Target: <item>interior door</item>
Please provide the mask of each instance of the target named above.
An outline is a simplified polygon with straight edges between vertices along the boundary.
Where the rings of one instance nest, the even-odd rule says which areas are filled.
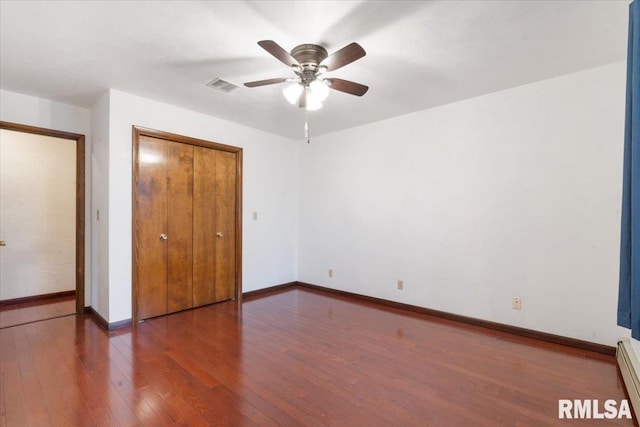
[[[138,269],[138,309],[140,318],[148,318],[193,307],[192,290],[193,211],[192,207],[193,189],[193,146],[145,136],[140,139],[138,161],[138,214],[136,220],[138,239],[137,261]]]
[[[194,147],[194,181],[193,214],[193,306],[199,306],[216,302],[215,288],[216,268],[214,259],[216,248],[216,222],[215,213],[216,197],[215,190],[216,168],[216,151],[203,147]]]
[[[236,281],[236,259],[235,232],[237,175],[236,154],[222,151],[216,151],[215,162],[215,212],[214,217],[216,234],[214,256],[215,254],[215,301],[227,300],[235,297]]]
[[[173,312],[193,307],[192,288],[193,231],[193,146],[169,141],[165,141],[167,145],[167,233],[168,239],[164,242],[167,247],[167,312]]]
[[[167,151],[168,143],[164,140],[145,136],[140,138],[139,144],[137,192],[138,196],[136,221],[137,245],[136,251],[137,257],[138,293],[137,297],[138,309],[138,317],[142,319],[161,315],[167,313],[167,228],[167,208],[168,204],[167,187]]]
[[[235,298],[236,280],[236,229],[237,177],[236,154],[197,146],[194,153],[194,297],[194,307]]]

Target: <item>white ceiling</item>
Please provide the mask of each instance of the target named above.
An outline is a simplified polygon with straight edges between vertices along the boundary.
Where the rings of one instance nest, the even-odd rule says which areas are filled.
[[[330,53],[355,40],[367,51],[367,56],[329,75],[369,85],[370,91],[361,98],[333,91],[321,110],[309,113],[312,134],[322,134],[625,59],[629,1],[260,1],[0,1],[0,88],[89,108],[108,87],[187,108],[292,138],[302,138],[303,111],[287,103],[278,85],[250,89],[243,87],[225,95],[204,85],[217,76],[236,83],[275,77],[290,77],[292,72],[256,44],[258,40],[272,39],[288,50],[301,43],[323,44]]]

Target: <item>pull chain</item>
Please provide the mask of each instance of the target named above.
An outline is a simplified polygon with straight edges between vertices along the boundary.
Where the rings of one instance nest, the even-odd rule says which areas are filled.
[[[307,143],[310,143],[309,129],[308,118],[308,112],[305,108],[305,115],[304,134],[305,139],[306,137]]]

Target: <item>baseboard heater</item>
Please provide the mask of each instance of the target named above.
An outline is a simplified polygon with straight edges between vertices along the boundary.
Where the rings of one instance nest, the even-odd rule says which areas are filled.
[[[625,338],[620,340],[617,347],[617,360],[630,400],[632,406],[635,414],[640,414],[640,361],[632,345],[630,340]]]

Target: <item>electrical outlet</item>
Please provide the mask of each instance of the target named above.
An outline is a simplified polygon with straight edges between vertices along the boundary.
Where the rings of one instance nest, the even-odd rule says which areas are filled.
[[[521,298],[519,297],[513,297],[512,302],[512,309],[517,310],[521,310]]]
[[[258,220],[258,213],[259,212],[255,211],[253,213],[253,220],[256,221]]]
[[[332,269],[328,269],[328,277],[331,278],[333,277],[333,271]]]
[[[397,280],[397,289],[399,290],[403,290],[404,285],[403,284],[403,280]]]

